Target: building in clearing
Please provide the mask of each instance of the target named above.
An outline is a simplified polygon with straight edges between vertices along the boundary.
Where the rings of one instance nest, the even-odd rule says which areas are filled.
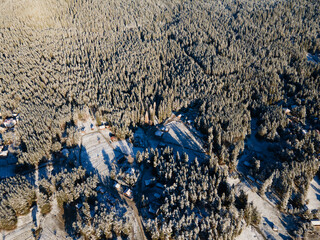
[[[244,163],[243,164],[247,167],[252,167],[250,163],[248,161],[244,161]]]
[[[160,194],[156,193],[154,193],[154,197],[157,199],[158,199],[162,196]]]
[[[121,185],[118,183],[116,183],[113,185],[118,192],[122,191],[121,190]]]
[[[134,175],[135,173],[135,169],[134,168],[130,168],[125,172],[130,175]]]
[[[272,226],[273,231],[278,232],[278,227],[277,226],[273,224],[273,228]]]
[[[15,120],[12,118],[8,119],[6,119],[3,124],[5,124],[3,125],[7,128],[11,128],[16,124],[16,120]]]
[[[0,157],[7,157],[8,155],[8,150],[4,151],[0,151]]]
[[[111,136],[111,141],[113,142],[118,141],[117,137],[115,136]]]
[[[290,112],[290,109],[286,108],[283,108],[284,113],[286,114],[290,114],[291,110]]]
[[[156,183],[156,187],[160,188],[161,189],[165,189],[164,185],[163,185],[160,183]]]
[[[255,182],[255,180],[252,176],[248,175],[247,174],[247,178],[251,180],[253,182]]]
[[[189,125],[193,125],[193,121],[192,120],[188,120],[187,123]]]
[[[169,129],[166,127],[164,126],[160,128],[160,131],[163,132],[169,132]]]
[[[133,197],[132,194],[132,190],[128,188],[124,193],[124,195],[128,197],[130,199],[134,198]]]
[[[145,185],[146,186],[150,186],[154,185],[156,180],[154,179],[156,178],[152,178],[144,181]]]
[[[69,150],[67,149],[63,149],[61,152],[63,156],[67,158],[69,155]]]
[[[83,206],[82,204],[77,204],[76,207],[79,211]]]
[[[319,228],[320,224],[320,220],[318,219],[313,219],[315,220],[311,220],[311,224],[314,226],[318,226]]]
[[[101,130],[105,129],[106,126],[104,125],[100,125],[99,128],[99,130]]]

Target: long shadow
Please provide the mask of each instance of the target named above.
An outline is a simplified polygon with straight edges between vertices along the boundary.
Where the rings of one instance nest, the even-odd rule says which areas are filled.
[[[72,226],[74,222],[75,222],[77,217],[75,213],[76,212],[76,208],[74,206],[68,205],[64,205],[64,212],[63,216],[65,224],[65,229],[69,236],[74,236],[73,228]],[[75,239],[74,237],[73,239]]]
[[[280,220],[283,226],[287,229],[288,233],[293,234],[294,230],[295,230],[299,227],[297,223],[301,222],[302,220],[299,216],[291,215],[289,215],[281,214],[281,216]],[[291,237],[287,236],[283,235],[281,237],[285,240],[293,239]]]
[[[191,162],[196,156],[200,162],[202,158],[204,160],[209,158],[200,148],[201,144],[200,146],[197,145],[195,141],[193,141],[189,135],[182,131],[174,124],[170,124],[171,131],[173,131],[176,135],[178,139],[173,138],[170,134],[171,133],[166,133],[162,136],[166,136],[167,137],[162,137],[162,142],[168,144],[181,154],[185,153],[183,152],[188,152],[189,157]],[[191,136],[192,135],[194,133],[190,132]]]
[[[119,141],[117,146],[116,144],[116,147],[114,147],[114,151],[116,151],[122,154],[126,154],[127,155],[128,153],[128,151],[131,156],[133,152],[131,151],[133,150],[127,151],[127,147],[126,147],[124,143],[123,145],[123,141],[126,141],[127,140],[123,140],[121,141]],[[129,143],[127,143],[128,145],[129,148]]]
[[[85,146],[82,145],[80,151],[80,159],[79,161],[81,166],[89,172],[93,172],[97,173],[96,169],[93,166],[90,160],[90,156]]]
[[[292,240],[292,238],[281,233],[279,233],[279,236],[284,240]]]
[[[310,185],[316,192],[320,194],[320,189],[315,186],[314,184],[310,184]],[[320,186],[320,181],[318,177],[316,176],[314,179],[314,181],[318,183]]]
[[[320,193],[320,189],[315,186],[312,184],[309,185],[318,193]]]
[[[102,153],[102,154],[104,161],[104,162],[108,167],[109,175],[104,177],[104,181],[106,185],[108,185],[110,187],[112,186],[112,182],[110,177],[110,173],[112,170],[111,164],[111,160],[109,156],[103,148]],[[116,155],[114,160],[116,161]]]
[[[270,219],[269,221],[268,218],[264,217],[265,222],[266,222],[272,229],[274,225],[272,221],[271,223]]]
[[[64,204],[63,209],[63,213],[62,217],[64,222],[64,226],[65,230],[72,239],[79,239],[74,235],[76,234],[73,229],[72,225],[76,220],[77,215],[76,214],[77,210],[75,206],[78,204],[76,203],[82,200],[76,200],[78,201],[71,203],[73,204]],[[79,162],[82,167],[87,170],[88,173],[95,173],[94,168],[91,163],[89,158],[90,158],[86,148],[82,145],[80,149],[79,158]],[[57,164],[57,167],[53,170],[52,175],[53,175],[63,169],[63,164]],[[61,159],[57,160],[61,163]]]
[[[35,205],[32,210],[31,216],[32,214],[32,220],[36,227],[38,227],[37,224],[37,219],[36,215],[38,210],[38,205]]]
[[[193,136],[194,137],[192,133],[192,132],[189,131],[187,127],[186,130],[190,132],[190,135],[189,135],[185,132],[184,132],[179,128],[176,126],[174,127],[176,128],[178,133],[183,137],[185,138],[183,139],[186,139],[188,146],[188,147],[197,151],[201,152],[201,149],[199,145],[193,140],[192,140],[191,136]],[[195,139],[196,141],[196,138]]]

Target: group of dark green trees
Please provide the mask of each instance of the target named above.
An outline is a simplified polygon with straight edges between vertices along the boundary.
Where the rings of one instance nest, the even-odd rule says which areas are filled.
[[[158,201],[160,205],[156,210],[156,218],[150,219],[146,214],[146,230],[152,239],[163,239],[167,238],[182,239],[233,239],[240,234],[243,228],[243,219],[248,224],[258,225],[261,219],[259,212],[248,200],[244,192],[236,193],[234,188],[227,181],[228,171],[220,167],[218,163],[218,159],[204,160],[201,161],[189,159],[187,153],[180,157],[179,151],[175,155],[173,150],[167,147],[160,153],[157,151],[151,150],[150,154],[142,153],[143,159],[145,166],[151,168],[159,182],[165,186],[162,196]],[[143,194],[140,201],[143,208],[144,202],[148,197]],[[155,208],[154,202],[150,201],[147,204]],[[145,188],[145,194],[150,195],[150,190]]]

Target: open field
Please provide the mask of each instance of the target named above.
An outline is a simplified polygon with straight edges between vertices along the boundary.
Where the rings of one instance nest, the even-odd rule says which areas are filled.
[[[236,236],[236,240],[264,240],[264,237],[260,235],[254,227],[250,225],[251,226],[247,226],[237,238]]]
[[[100,178],[103,180],[108,177],[111,169],[111,164],[117,159],[123,155],[117,151],[115,151],[112,147],[106,140],[101,133],[97,132],[88,134],[82,137],[81,158],[81,163],[83,167],[89,171],[95,172],[99,174]]]
[[[2,231],[2,239],[11,240],[29,240],[34,239],[33,234],[31,230],[34,228],[34,224],[32,216],[32,210],[31,212],[24,216],[22,216],[18,217],[18,220],[17,227],[15,230],[11,231]]]
[[[307,199],[309,199],[308,208],[311,210],[315,209],[319,209],[320,205],[320,180],[317,176],[312,180],[307,193]]]
[[[114,150],[115,151],[120,152],[124,154],[133,156],[134,158],[134,153],[132,149],[133,147],[131,143],[129,143],[125,140],[119,140],[121,141],[116,141],[111,144]]]
[[[258,212],[260,212],[262,220],[258,227],[261,231],[263,235],[266,239],[275,239],[280,240],[287,239],[291,239],[284,224],[286,222],[283,217],[279,210],[267,200],[260,197],[257,193],[252,191],[250,186],[246,180],[244,180],[235,185],[236,192],[240,192],[242,189],[248,196],[248,201],[253,203],[257,208]],[[274,231],[273,228],[274,224],[278,229],[278,231]]]
[[[165,125],[169,130],[168,132],[163,134],[162,139],[163,142],[180,146],[181,147],[191,150],[199,152],[205,152],[201,144],[197,139],[184,124],[180,121],[173,121]]]
[[[52,208],[51,212],[44,217],[43,218],[41,222],[42,230],[40,237],[40,240],[49,240],[72,239],[65,231],[64,227],[63,218],[61,212],[58,207],[56,199],[55,198],[52,204]]]

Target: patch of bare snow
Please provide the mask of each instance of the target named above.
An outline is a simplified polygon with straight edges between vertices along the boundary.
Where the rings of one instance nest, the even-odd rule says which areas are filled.
[[[307,194],[307,199],[309,199],[308,208],[311,210],[320,208],[320,180],[317,176],[311,181]]]
[[[119,140],[121,141],[116,141],[112,143],[112,145],[115,151],[118,151],[122,153],[128,155],[132,155],[133,157],[133,149],[132,151],[133,145],[125,140]]]
[[[47,240],[70,239],[64,229],[64,225],[63,220],[61,216],[61,212],[59,209],[56,199],[52,202],[52,208],[51,212],[44,217],[43,218],[41,222],[42,231],[39,239],[42,240]]]
[[[253,226],[249,225],[250,226],[247,226],[235,240],[264,240],[263,236],[261,236]]]
[[[99,131],[104,137],[107,141],[110,141],[110,137],[111,131],[107,129],[102,129],[104,130],[99,130]]]
[[[182,122],[178,121],[173,121],[165,125],[169,130],[168,132],[163,135],[162,139],[164,142],[173,144],[178,145],[185,148],[200,152],[205,152],[201,144],[185,125]]]
[[[114,150],[99,132],[94,133],[83,136],[82,140],[81,157],[81,162],[84,168],[85,168],[89,171],[99,172],[98,173],[102,179],[103,179],[109,175],[109,171],[111,168],[111,164],[114,160],[119,158],[122,154]]]
[[[31,212],[26,215],[18,217],[17,227],[15,230],[11,231],[3,231],[3,239],[10,240],[25,240],[34,239],[31,229],[35,227],[34,224],[32,216],[32,214]]]
[[[266,200],[260,197],[257,193],[252,191],[246,182],[241,182],[235,186],[238,193],[242,190],[248,195],[248,201],[253,203],[254,205],[261,214],[261,222],[258,226],[262,233],[266,239],[277,239],[282,240],[284,236],[289,236],[285,227],[282,223],[281,214],[279,210],[276,207]],[[273,224],[278,228],[278,232],[273,231]]]
[[[235,178],[229,177],[228,176],[227,181],[227,182],[231,185],[229,186],[236,185],[240,182],[240,179],[239,178]]]

